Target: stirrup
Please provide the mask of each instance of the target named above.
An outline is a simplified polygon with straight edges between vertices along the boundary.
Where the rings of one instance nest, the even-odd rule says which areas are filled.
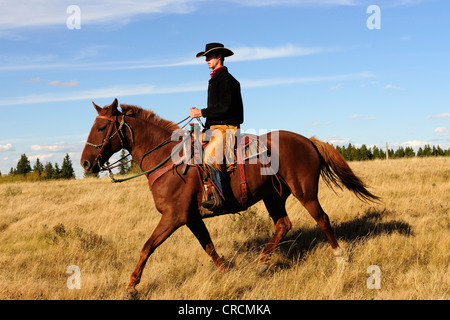
[[[202,207],[209,210],[213,210],[220,209],[224,206],[224,202],[218,191],[217,191],[215,186],[208,186],[211,190],[212,194],[211,195],[211,199],[205,200],[201,202]]]
[[[213,209],[215,207],[215,203],[214,199],[210,199],[212,200],[206,200],[201,203],[202,207],[209,210]]]

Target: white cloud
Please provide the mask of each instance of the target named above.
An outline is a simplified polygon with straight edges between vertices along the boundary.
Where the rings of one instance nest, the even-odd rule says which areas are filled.
[[[438,146],[438,144],[441,148],[446,149],[450,147],[450,145],[449,141],[443,140],[436,139],[427,141],[421,140],[413,140],[402,142],[390,142],[388,146],[389,149],[397,150],[400,147],[406,148],[407,147],[412,147],[416,152],[421,146],[422,148],[427,145],[434,146]],[[383,144],[378,146],[378,147],[383,149],[384,151],[385,145]]]
[[[189,13],[195,10],[195,5],[200,0],[163,0],[159,1],[137,0],[130,1],[116,0],[99,0],[95,1],[83,0],[77,0],[75,3],[80,8],[81,22],[81,29],[86,24],[115,23],[128,23],[135,15],[168,13],[175,14],[184,14]],[[73,0],[8,0],[2,2],[2,10],[0,10],[0,29],[11,29],[23,27],[36,27],[54,25],[58,25],[66,26],[66,21],[70,15],[66,11],[69,6],[74,4]]]
[[[0,100],[0,106],[16,105],[42,103],[71,101],[88,100],[93,100],[103,98],[108,98],[141,95],[163,94],[202,91],[206,90],[203,82],[200,84],[191,84],[169,87],[159,87],[152,85],[131,85],[115,86],[90,90],[74,92],[69,94],[53,93],[28,95],[30,96],[13,98],[4,100]]]
[[[412,140],[413,141],[408,141],[401,143],[401,146],[404,147],[408,147],[417,148],[422,147],[429,144],[432,145],[432,143],[426,141]]]
[[[35,78],[23,80],[24,83],[38,83],[42,81],[43,80],[39,77],[37,77]]]
[[[83,143],[79,142],[69,144],[66,142],[60,142],[52,144],[32,145],[29,149],[34,152],[41,152],[60,153],[67,153],[81,150],[84,145],[84,141]]]
[[[45,163],[47,162],[58,163],[60,167],[66,154],[68,154],[70,158],[77,177],[82,177],[83,173],[81,168],[79,164],[81,156],[82,151],[85,145],[85,141],[81,141],[72,143],[61,142],[50,144],[32,145],[27,153],[30,162],[34,163],[38,157],[41,163]]]
[[[231,0],[231,2],[234,2],[240,5],[247,6],[261,7],[266,6],[275,6],[302,7],[306,7],[339,6],[352,6],[356,5],[360,2],[356,0]]]
[[[337,49],[334,48],[302,47],[289,43],[283,46],[269,47],[258,46],[252,47],[242,47],[230,48],[235,54],[227,59],[228,62],[236,62],[262,60],[271,59],[291,57],[302,56],[320,53]],[[145,60],[106,62],[104,63],[80,64],[76,66],[77,69],[82,68],[86,68],[90,70],[126,70],[141,69],[160,68],[186,66],[204,63],[204,59],[194,58],[189,58],[185,59],[181,59],[178,61],[165,61]],[[73,65],[67,67],[73,67]]]
[[[405,90],[404,88],[397,86],[395,86],[391,84],[388,84],[384,86],[385,89],[400,90]]]
[[[200,3],[210,5],[211,1],[201,0],[161,0],[157,1],[139,0],[98,0],[94,1],[86,0],[37,0],[3,0],[1,4],[0,17],[0,36],[15,36],[8,33],[8,30],[25,27],[40,27],[54,25],[66,26],[66,21],[70,15],[66,11],[68,7],[74,4],[80,8],[81,20],[81,28],[87,24],[126,24],[132,21],[137,15],[160,14],[188,14],[196,11]],[[321,7],[350,6],[368,6],[361,0],[227,0],[240,6],[263,7],[271,6],[282,7]],[[406,6],[419,4],[428,0],[391,0],[382,2],[384,6]]]
[[[359,114],[355,114],[355,115],[350,116],[350,119],[357,120],[376,120],[376,116],[364,116]]]
[[[197,59],[189,59],[176,62],[165,62],[150,60],[141,60],[119,61],[103,62],[101,61],[89,63],[63,62],[44,63],[37,61],[36,62],[31,56],[30,59],[23,58],[0,65],[0,71],[10,71],[33,70],[63,69],[68,70],[87,70],[91,71],[100,70],[107,70],[111,71],[118,70],[125,70],[146,69],[157,68],[174,67],[204,63],[204,61]],[[79,56],[77,54],[73,61],[80,60]],[[31,59],[32,63],[26,61]]]
[[[9,70],[4,68],[5,66],[28,65],[35,65],[37,66],[42,64],[44,65],[49,63],[55,60],[58,56],[55,54],[42,54],[35,51],[25,51],[27,52],[4,53],[0,53],[0,62],[1,70]]]
[[[342,84],[338,84],[336,85],[335,85],[329,88],[329,90],[333,91],[338,89],[342,88],[343,85]]]
[[[62,163],[62,159],[60,159],[53,153],[50,153],[46,154],[42,154],[30,156],[29,155],[28,159],[30,162],[31,163],[35,163],[38,158],[41,163],[52,162],[58,162]]]
[[[15,151],[15,148],[11,145],[13,144],[8,144],[4,145],[0,145],[0,152],[13,151]]]
[[[68,82],[60,82],[59,80],[56,80],[48,82],[48,85],[54,86],[67,87],[74,87],[79,85],[79,82],[76,80],[72,80]]]
[[[227,0],[244,6],[263,7],[270,6],[285,7],[324,7],[347,6],[368,6],[367,1],[357,0]],[[417,5],[423,2],[429,1],[431,0],[378,0],[377,4],[383,7],[391,7],[406,6]]]
[[[324,76],[306,77],[290,78],[277,78],[254,80],[246,80],[244,78],[241,82],[242,86],[247,88],[264,87],[281,85],[296,84],[301,84],[318,83],[334,81],[339,81],[350,80],[373,77],[373,74],[369,72],[359,72],[361,73],[344,74],[340,75]]]
[[[101,51],[108,48],[108,46],[104,45],[92,45],[79,49],[78,51],[74,56],[74,60],[81,60],[83,59],[95,57],[99,55]]]
[[[450,128],[446,127],[439,127],[435,129],[434,132],[440,134],[438,135],[446,136],[450,135]]]
[[[330,144],[337,145],[343,145],[347,146],[352,140],[349,138],[342,138],[337,135],[335,135],[328,139],[325,139],[325,143],[326,142]]]
[[[387,6],[409,6],[421,4],[423,2],[428,2],[431,0],[393,0],[395,1],[389,0],[385,0]]]
[[[292,44],[288,44],[284,46],[274,47],[238,47],[231,50],[236,54],[226,60],[233,61],[238,61],[261,60],[277,58],[290,57],[309,55],[326,51],[325,49],[321,48],[305,48],[296,46]]]
[[[332,123],[330,122],[323,123],[317,122],[315,123],[313,123],[309,125],[309,127],[313,127],[322,126],[330,125]]]
[[[166,87],[161,87],[149,84],[145,85],[131,85],[115,86],[104,88],[83,91],[73,92],[69,94],[63,94],[59,93],[31,95],[23,97],[17,97],[8,99],[0,100],[0,106],[4,106],[53,102],[88,100],[92,100],[102,98],[108,98],[129,96],[179,93],[205,91],[205,86],[204,81],[199,83],[190,83]],[[372,77],[373,75],[368,72],[363,72],[359,73],[347,74],[328,76],[305,77],[293,78],[279,78],[252,80],[241,80],[241,86],[247,88],[255,88],[294,84],[301,84],[318,83],[332,81],[338,81],[349,80]]]
[[[118,61],[85,63],[67,62],[62,63],[58,62],[51,63],[47,63],[37,60],[39,57],[22,57],[19,59],[14,59],[10,57],[4,57],[5,63],[0,64],[0,71],[17,71],[22,70],[55,69],[86,70],[92,71],[95,70],[131,70],[187,66],[199,64],[203,64],[205,60],[196,58],[184,58],[176,60],[167,61],[147,60],[132,60]],[[335,50],[335,48],[301,47],[291,44],[287,44],[283,46],[269,47],[255,46],[257,47],[243,47],[231,48],[235,54],[226,60],[230,62],[236,62],[260,60],[292,57],[308,55],[320,53]],[[75,61],[81,59],[76,54]],[[29,61],[35,62],[36,63],[29,63]]]
[[[433,119],[437,119],[450,118],[450,113],[441,113],[443,114],[433,115],[427,116],[427,118]]]

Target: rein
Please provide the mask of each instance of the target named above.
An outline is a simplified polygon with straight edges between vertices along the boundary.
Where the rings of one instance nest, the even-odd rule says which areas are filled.
[[[180,151],[183,146],[184,142],[188,139],[190,139],[190,135],[187,135],[177,146],[169,156],[163,160],[157,165],[151,169],[140,173],[130,177],[121,179],[115,179],[112,172],[110,167],[107,168],[110,174],[110,177],[113,183],[119,183],[123,182],[139,177],[143,175],[151,174],[152,173],[163,166],[164,165],[171,159],[173,155]]]
[[[171,137],[166,139],[158,145],[144,154],[141,159],[139,166],[141,166],[143,161],[145,157],[154,151],[163,146],[170,141],[171,141]],[[192,117],[189,116],[184,119],[175,124],[178,125],[179,125]],[[183,127],[179,128],[182,129],[188,124],[186,123]]]
[[[132,159],[128,161],[115,165],[117,163],[131,155],[130,153],[110,165],[108,160],[105,163],[106,167],[100,166],[100,159],[102,159],[102,153],[110,140],[117,134],[120,138],[122,147],[124,146],[123,141],[125,137],[122,131],[122,129],[125,125],[130,131],[132,142],[134,144],[133,132],[130,126],[125,121],[125,115],[122,115],[122,119],[118,128],[117,127],[117,115],[115,120],[109,117],[103,116],[97,116],[97,119],[104,119],[113,122],[117,132],[111,135],[113,125],[110,126],[106,135],[102,143],[98,145],[86,142],[86,145],[92,146],[98,149],[101,149],[94,161],[97,161],[101,171],[109,171],[109,175],[113,183],[119,183],[139,177],[143,175],[150,174],[165,165],[172,157],[174,155],[181,150],[185,141],[191,137],[187,134],[168,157],[163,160],[157,165],[151,169],[130,177],[122,179],[115,179],[111,169],[122,166],[132,161]],[[141,160],[141,165],[144,158],[151,153],[171,141],[171,136],[152,149],[144,154]],[[190,115],[176,124],[176,126],[191,118]],[[180,129],[183,129],[188,123],[187,123]],[[110,134],[111,136],[107,138]]]

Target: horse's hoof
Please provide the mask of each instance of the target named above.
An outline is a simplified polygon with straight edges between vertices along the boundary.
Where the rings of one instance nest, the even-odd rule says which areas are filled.
[[[123,296],[124,300],[137,300],[138,298],[138,292],[134,287],[132,290],[128,289],[124,291]]]
[[[339,265],[345,266],[349,261],[348,257],[343,250],[339,247],[333,251],[336,261],[338,264]]]
[[[266,263],[262,263],[264,264],[260,264],[257,268],[257,275],[262,275],[269,267],[270,266]]]
[[[349,262],[348,258],[346,256],[342,256],[340,257],[336,257],[336,261],[338,265],[346,266]]]
[[[219,267],[219,271],[223,274],[226,274],[228,271],[227,267],[224,265],[223,265]]]

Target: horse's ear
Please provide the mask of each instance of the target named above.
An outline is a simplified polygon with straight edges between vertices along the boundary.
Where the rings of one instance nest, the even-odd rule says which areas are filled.
[[[100,112],[102,111],[102,108],[97,105],[93,102],[92,103],[93,105],[97,111],[100,116]]]
[[[116,97],[115,99],[111,105],[110,108],[111,106],[111,113],[114,114],[117,112],[118,105],[118,101]]]

